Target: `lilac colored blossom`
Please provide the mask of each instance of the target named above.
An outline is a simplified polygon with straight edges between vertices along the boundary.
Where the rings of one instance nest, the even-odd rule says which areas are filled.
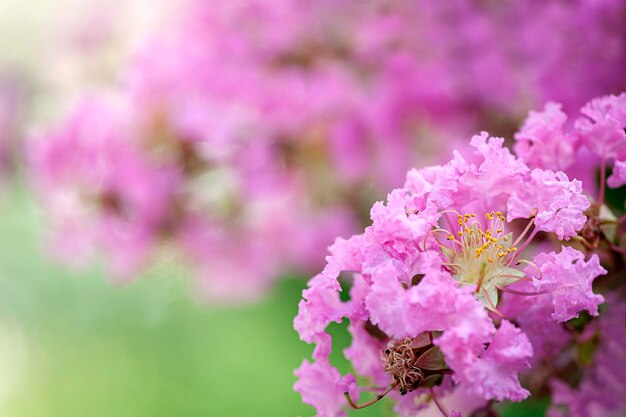
[[[559,254],[552,252],[539,254],[534,260],[541,272],[541,277],[534,277],[533,284],[538,291],[546,291],[550,293],[545,297],[551,297],[554,310],[552,317],[555,321],[563,322],[576,317],[580,311],[586,310],[592,315],[598,315],[598,306],[605,300],[602,296],[592,292],[592,282],[596,277],[608,273],[600,264],[599,259],[595,254],[587,262],[583,253],[573,248],[564,246]]]
[[[171,197],[179,183],[179,174],[170,167],[154,168],[135,145],[127,141],[127,136],[134,134],[128,122],[128,110],[96,101],[87,101],[82,104],[70,118],[68,124],[33,148],[31,163],[37,174],[36,185],[42,197],[47,203],[59,230],[58,241],[51,247],[63,254],[79,260],[81,251],[99,247],[108,252],[113,275],[121,279],[131,273],[150,256],[155,238],[163,224],[167,209],[166,202]]]
[[[574,162],[577,145],[577,137],[566,130],[565,125],[568,116],[561,110],[562,105],[548,101],[541,112],[530,111],[528,116],[521,128],[515,135],[515,152],[529,166],[535,168],[565,170]]]
[[[491,343],[483,355],[464,369],[463,377],[468,390],[484,398],[493,398],[499,400],[507,398],[516,401],[526,398],[530,393],[520,386],[517,373],[529,367],[528,359],[533,355],[533,350],[527,336],[519,329],[509,322],[504,320],[492,339]]]
[[[582,193],[582,183],[576,180],[570,181],[565,173],[534,169],[530,176],[530,186],[522,187],[514,191],[508,202],[508,209],[507,220],[510,221],[517,218],[529,218],[534,216],[537,230],[556,233],[559,239],[568,239],[575,236],[577,232],[584,226],[586,219],[584,212],[590,205],[589,201]]]
[[[613,167],[613,171],[612,175],[608,178],[607,183],[610,187],[618,188],[625,184],[626,184],[626,161],[616,161]]]
[[[573,125],[567,122],[569,117],[561,110],[562,106],[556,103],[547,103],[543,111],[539,113],[531,111],[522,128],[515,136],[516,142],[515,149],[518,155],[532,167],[565,171],[569,177],[582,180],[585,191],[594,193],[598,190],[594,170],[604,170],[614,163],[614,172],[607,184],[611,187],[618,187],[622,185],[619,169],[622,159],[626,158],[626,135],[624,131],[626,124],[626,94],[604,96],[593,99],[580,109],[583,116],[578,118]]]
[[[507,317],[514,317],[519,327],[528,337],[533,347],[534,357],[530,359],[533,367],[547,357],[554,357],[563,351],[571,339],[570,333],[551,317],[554,311],[551,297],[546,295],[534,296],[521,295],[510,293],[504,293],[502,301],[501,312]],[[520,282],[510,286],[516,290],[531,294],[536,290],[531,282]]]
[[[487,132],[482,132],[481,135],[474,136],[469,144],[477,150],[468,163],[460,155],[451,163],[457,165],[456,169],[462,173],[458,180],[457,192],[455,196],[454,207],[461,211],[471,210],[483,212],[487,212],[489,208],[496,207],[502,210],[512,191],[520,186],[530,170],[522,161],[518,159],[505,147],[503,138],[490,138]],[[481,204],[480,208],[475,204]]]
[[[293,389],[301,394],[304,402],[315,407],[320,417],[339,417],[347,415],[341,411],[340,405],[345,402],[344,393],[348,391],[355,382],[353,377],[349,375],[342,377],[338,371],[330,365],[327,359],[322,359],[310,364],[306,359],[302,365],[295,373],[299,379]]]
[[[619,95],[611,95],[598,98],[592,100],[581,109],[583,116],[576,123],[576,128],[580,137],[581,142],[599,157],[609,159],[626,159],[626,133],[624,129],[626,126],[626,93]]]
[[[394,357],[412,344],[439,348],[454,381],[462,390],[486,400],[524,400],[530,392],[519,383],[518,374],[528,368],[533,354],[532,340],[542,347],[547,335],[541,333],[526,335],[525,330],[532,331],[533,315],[539,314],[548,324],[570,319],[586,308],[594,315],[602,297],[591,292],[591,282],[604,271],[595,256],[585,263],[582,253],[566,247],[561,254],[540,254],[534,260],[543,277],[534,279],[531,287],[526,272],[515,267],[523,262],[516,246],[532,226],[528,242],[540,231],[551,232],[559,240],[573,236],[585,223],[584,210],[590,205],[577,181],[569,181],[565,174],[529,168],[503,146],[503,140],[483,133],[470,141],[475,152],[466,159],[460,152],[446,165],[409,171],[405,187],[390,192],[386,202],[376,203],[371,211],[372,224],[363,234],[335,242],[323,272],[312,279],[304,292],[294,324],[302,339],[308,342],[325,345],[328,337],[325,327],[344,318],[350,319],[353,342],[346,354],[359,374],[371,378],[383,387],[391,381],[391,398],[403,398],[397,405],[408,416],[407,404],[412,403],[415,411],[425,405],[405,400],[403,396],[424,390],[409,369],[397,364]],[[524,217],[532,219],[517,240],[507,217],[520,217],[523,202],[531,205]],[[348,301],[341,301],[339,279],[341,272],[354,272],[354,286]],[[526,296],[542,307],[537,310],[508,306],[514,296]],[[507,320],[493,321],[493,313],[509,315],[524,326],[520,328]],[[511,297],[499,301],[499,293],[510,287]],[[544,308],[546,299],[553,301],[548,310]]]
[[[574,132],[583,146],[568,172],[574,172],[587,183],[585,189],[599,194],[586,212],[587,222],[576,239],[584,244],[579,248],[595,254],[587,255],[572,247],[563,247],[560,252],[540,252],[526,270],[532,281],[513,284],[515,294],[506,294],[502,310],[504,314],[514,316],[521,329],[528,333],[534,345],[542,347],[532,365],[537,367],[535,382],[542,380],[551,392],[552,405],[548,413],[549,417],[576,417],[621,416],[626,409],[624,402],[625,372],[623,368],[626,345],[622,291],[623,287],[623,232],[622,224],[624,219],[605,203],[605,186],[618,187],[624,185],[624,128],[626,120],[625,94],[595,98],[582,109],[583,116],[576,123]],[[606,182],[604,172],[605,168],[612,168],[613,174]],[[524,294],[537,293],[536,301],[532,303]],[[600,171],[600,183],[597,191],[595,186],[598,167]],[[593,293],[592,284],[595,290],[602,289],[603,295]],[[587,310],[590,314],[579,316],[580,310]],[[595,277],[608,274],[597,282]],[[556,326],[553,320],[564,323]],[[606,301],[602,309],[598,306]]]
[[[162,248],[173,242],[199,278],[198,285],[204,298],[220,301],[258,299],[281,273],[290,269],[314,269],[317,258],[337,231],[345,230],[352,221],[345,211],[339,206],[322,213],[314,210],[292,184],[266,171],[260,176],[256,166],[265,155],[252,149],[238,155],[247,168],[235,177],[230,167],[212,166],[203,157],[205,150],[200,143],[191,141],[173,142],[167,131],[151,136],[153,126],[135,123],[135,108],[123,97],[115,100],[85,101],[64,126],[31,146],[31,167],[39,194],[49,209],[55,230],[53,249],[71,261],[81,261],[83,252],[107,254],[112,275],[117,279],[126,280],[138,274]],[[215,181],[209,190],[198,192],[207,181]],[[246,257],[246,262],[240,262],[241,255]],[[234,280],[242,285],[232,285]]]

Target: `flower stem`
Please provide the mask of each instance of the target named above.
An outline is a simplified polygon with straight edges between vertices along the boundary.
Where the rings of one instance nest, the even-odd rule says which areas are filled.
[[[583,246],[590,251],[591,251],[595,250],[594,246],[590,243],[582,236],[576,236],[574,239],[578,241],[583,244]]]
[[[374,404],[383,398],[392,390],[397,386],[397,382],[394,382],[388,387],[380,394],[379,394],[371,400],[361,404],[356,404],[351,398],[349,392],[345,392],[344,394],[351,408],[356,409],[361,409],[370,406]]]
[[[604,202],[605,195],[605,191],[606,185],[605,187],[606,179],[606,160],[607,159],[603,158],[601,163],[600,170],[600,187],[598,201],[601,207]]]

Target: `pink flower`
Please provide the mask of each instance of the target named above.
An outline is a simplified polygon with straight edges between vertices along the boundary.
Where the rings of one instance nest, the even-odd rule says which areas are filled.
[[[553,234],[560,240],[575,236],[585,223],[584,210],[590,206],[579,181],[570,181],[564,173],[537,169],[531,170],[504,147],[502,139],[490,138],[485,134],[474,137],[471,144],[477,151],[469,162],[459,153],[446,165],[410,171],[405,186],[390,193],[386,203],[377,202],[371,210],[372,224],[363,234],[336,242],[323,272],[309,282],[294,323],[302,339],[311,343],[326,343],[328,324],[346,317],[352,321],[353,343],[346,354],[355,364],[353,368],[383,385],[394,382],[385,392],[396,388],[403,396],[422,389],[421,382],[426,376],[412,357],[398,365],[395,354],[414,344],[439,348],[453,381],[461,384],[467,392],[486,400],[522,400],[530,394],[519,382],[518,373],[528,367],[533,353],[531,341],[548,346],[538,350],[543,354],[563,346],[562,334],[550,327],[554,321],[567,321],[584,308],[597,315],[597,305],[604,299],[591,291],[591,281],[604,271],[595,256],[585,263],[582,253],[566,247],[560,255],[541,253],[535,260],[539,272],[526,270],[533,280],[515,266],[527,261],[514,262],[539,230]],[[343,271],[354,272],[354,287],[349,301],[341,301],[338,294],[341,288],[337,280]],[[516,239],[506,221],[507,215],[510,220],[520,217],[533,217],[526,230]],[[490,313],[509,314],[520,324],[519,328],[504,319],[497,330]],[[515,246],[534,225],[534,229],[520,249]],[[514,303],[515,297],[533,298],[530,304]],[[381,350],[385,342],[389,346],[377,360],[376,350]],[[500,292],[508,292],[505,303],[499,303]],[[405,411],[407,400],[403,400],[397,406]],[[478,210],[481,215],[461,210]],[[450,380],[442,376],[440,383]]]
[[[136,273],[147,261],[169,214],[168,203],[180,181],[178,173],[171,166],[155,167],[133,142],[135,133],[129,121],[132,117],[131,110],[118,102],[92,101],[82,102],[64,126],[38,142],[31,144],[30,153],[33,178],[39,194],[48,207],[51,218],[55,223],[58,241],[52,248],[60,255],[80,259],[80,254],[73,245],[65,246],[77,239],[84,245],[80,250],[95,250],[107,254],[110,260],[110,270],[116,279],[126,279]]]
[[[531,172],[530,181],[513,191],[512,195],[507,204],[508,208],[507,220],[510,221],[517,218],[529,218],[535,215],[535,223],[537,230],[556,233],[559,239],[568,239],[575,236],[577,232],[584,226],[586,219],[584,212],[590,204],[587,198],[583,195],[581,182],[576,180],[570,181],[564,173],[536,169]]]
[[[482,304],[475,299],[470,288],[466,287],[458,287],[454,279],[447,273],[432,272],[426,274],[419,284],[410,288],[408,292],[409,301],[408,312],[411,316],[407,316],[412,334],[419,334],[424,331],[439,330],[445,330],[443,335],[436,342],[441,348],[447,358],[449,364],[454,370],[457,364],[459,368],[463,367],[466,359],[481,352],[483,344],[488,342],[496,330]]]
[[[591,203],[583,194],[581,181],[569,179],[564,172],[531,168],[505,148],[503,139],[490,137],[485,133],[472,138],[470,145],[476,150],[469,157],[457,151],[447,164],[409,171],[404,187],[392,191],[385,202],[376,202],[371,211],[372,225],[361,234],[334,244],[324,272],[311,280],[303,295],[295,325],[303,340],[324,347],[329,336],[325,329],[331,322],[349,318],[353,342],[346,354],[359,374],[372,378],[389,397],[398,400],[397,409],[408,415],[416,410],[412,400],[432,384],[443,393],[461,389],[484,400],[522,400],[531,394],[520,383],[519,374],[532,363],[538,366],[560,354],[572,342],[571,329],[558,324],[571,320],[584,310],[595,316],[604,297],[592,291],[593,279],[606,272],[595,253],[586,261],[583,253],[571,247],[563,247],[560,253],[549,252],[553,242],[573,238],[587,223],[586,211]],[[563,116],[557,107],[548,106],[546,111],[555,111],[556,122],[550,118],[533,120],[537,134],[562,134]],[[340,301],[338,277],[346,272],[353,272],[353,287],[348,301]],[[523,231],[509,221],[519,218],[531,219]],[[541,231],[551,238],[539,245],[532,239]],[[531,247],[535,254],[534,263],[522,258]],[[450,375],[438,373],[445,366]],[[541,123],[549,125],[542,131]],[[520,265],[530,265],[524,271]]]
[[[323,333],[328,325],[333,321],[340,322],[343,316],[344,310],[344,306],[339,297],[338,293],[341,289],[340,285],[336,278],[339,272],[329,264],[322,273],[321,273],[308,282],[309,288],[303,291],[302,298],[299,304],[299,312],[294,321],[294,326],[303,340],[309,343],[315,341],[317,336]]]
[[[164,242],[183,249],[183,255],[209,299],[258,299],[284,271],[309,274],[321,267],[323,253],[335,235],[346,236],[353,232],[374,197],[398,184],[416,157],[422,163],[436,163],[464,137],[482,126],[510,129],[527,106],[542,103],[548,98],[562,101],[568,109],[624,84],[624,50],[623,4],[611,0],[598,6],[588,2],[491,5],[421,1],[404,3],[384,0],[358,9],[348,1],[330,5],[327,1],[193,0],[167,26],[144,43],[121,73],[124,82],[118,84],[128,114],[117,120],[93,120],[94,129],[104,124],[123,131],[124,143],[101,144],[103,155],[121,146],[132,155],[118,172],[116,182],[131,174],[133,190],[117,183],[152,221],[119,222],[119,215],[103,220],[98,214],[67,223],[62,244],[105,254],[105,259],[131,275],[147,265]],[[504,210],[511,191],[522,187],[529,167],[503,147],[503,140],[481,135],[472,142],[478,153],[464,160],[459,154],[451,163],[420,170],[389,200],[387,210],[377,204],[371,233],[388,254],[406,265],[415,259],[420,241],[433,239],[424,235],[439,219],[439,212],[449,209],[481,213]],[[558,111],[548,127],[532,131],[552,143],[560,130]],[[78,211],[91,211],[90,199],[79,198],[72,203]],[[509,35],[512,31],[520,35],[514,42]],[[74,156],[90,161],[81,151]]]
[[[482,132],[481,135],[474,136],[469,144],[476,149],[475,156],[476,162],[463,167],[464,163],[463,159],[458,154],[456,163],[461,174],[458,180],[458,191],[455,196],[454,206],[461,211],[469,210],[487,212],[494,207],[503,207],[511,192],[520,187],[524,176],[528,173],[529,169],[523,162],[518,159],[504,146],[504,138],[490,138],[487,132]]]
[[[598,98],[592,100],[580,110],[584,116],[577,120],[575,125],[582,143],[588,147],[594,154],[602,158],[611,159],[626,159],[626,133],[624,129],[626,126],[626,92],[618,96],[610,95]]]
[[[300,367],[295,371],[295,375],[299,378],[294,386],[294,390],[300,393],[304,402],[316,408],[318,417],[341,417],[346,415],[342,408],[345,401],[344,393],[352,390],[354,393],[354,387],[356,382],[351,375],[341,376],[338,370],[332,367],[327,359],[319,359],[312,363],[305,360]]]
[[[616,188],[620,187],[626,183],[626,161],[616,161],[613,167],[613,171],[612,175],[608,178],[607,183],[610,187]]]
[[[385,342],[371,335],[366,329],[366,322],[360,321],[350,324],[349,332],[352,336],[352,342],[351,346],[345,349],[344,353],[346,357],[353,365],[356,372],[360,375],[368,377],[378,386],[388,386],[391,382],[391,377],[385,372],[381,366],[381,353],[386,347]]]
[[[504,209],[515,188],[524,185],[524,178],[558,174],[536,170],[529,175],[529,168],[502,146],[502,140],[491,139],[486,134],[474,138],[472,145],[479,150],[475,163],[469,163],[459,154],[445,166],[410,171],[405,187],[391,192],[386,203],[376,203],[371,212],[373,224],[362,234],[336,242],[323,272],[312,279],[304,292],[294,324],[302,339],[311,343],[323,343],[329,337],[325,329],[331,322],[349,318],[352,322],[353,343],[346,353],[359,373],[372,377],[383,386],[393,377],[401,395],[420,390],[421,377],[405,380],[392,356],[376,355],[387,342],[387,352],[404,349],[408,343],[429,344],[440,349],[447,367],[452,371],[452,379],[463,384],[465,390],[486,400],[523,400],[529,393],[519,384],[518,373],[527,366],[533,351],[529,339],[521,330],[505,321],[497,331],[488,311],[497,311],[498,291],[524,277],[524,273],[510,266],[516,255],[512,235],[504,231],[506,218],[502,212],[485,212],[483,221],[474,214],[457,214],[459,228],[449,230],[453,223],[446,212],[469,207],[483,208],[493,204]],[[559,210],[569,208],[568,196],[575,202],[578,189],[567,190],[571,183],[559,175],[560,182],[553,187],[566,197],[547,195],[540,205],[543,214],[553,209],[553,216],[565,215]],[[342,290],[337,280],[342,271],[354,272],[354,287],[349,301],[341,301],[338,294]],[[526,183],[530,194],[544,196],[544,181]],[[549,216],[542,217],[538,225],[548,224]],[[569,217],[565,216],[559,222],[567,223]],[[430,342],[423,340],[429,334]]]
[[[559,254],[552,252],[538,254],[534,260],[541,272],[541,277],[535,276],[532,281],[536,290],[549,292],[542,297],[550,297],[554,308],[552,318],[559,322],[564,322],[578,316],[579,311],[586,310],[592,315],[598,315],[598,307],[605,299],[601,296],[592,292],[592,283],[595,278],[608,272],[600,264],[598,256],[594,254],[587,262],[583,253],[573,248],[564,246]],[[529,269],[529,273],[533,272]]]
[[[540,112],[530,111],[521,129],[515,135],[515,152],[527,164],[533,168],[564,170],[574,162],[577,144],[575,135],[567,133],[564,128],[567,118],[566,114],[561,109],[561,104],[549,102],[544,105],[544,110]]]
[[[465,384],[469,392],[473,393],[483,398],[490,398],[498,400],[509,399],[513,401],[521,401],[531,394],[521,386],[518,379],[518,372],[530,367],[528,360],[533,354],[533,349],[528,338],[523,332],[508,321],[503,320],[500,327],[496,332],[489,346],[482,355],[464,366],[461,372],[456,373],[456,379]]]
[[[531,296],[505,293],[502,298],[502,305],[498,307],[505,317],[515,320],[520,329],[527,335],[533,347],[534,357],[530,359],[533,366],[547,357],[553,357],[561,353],[571,340],[571,334],[560,324],[551,318],[554,309],[551,298],[546,295]],[[536,291],[531,282],[520,282],[510,286],[515,290],[530,294]]]

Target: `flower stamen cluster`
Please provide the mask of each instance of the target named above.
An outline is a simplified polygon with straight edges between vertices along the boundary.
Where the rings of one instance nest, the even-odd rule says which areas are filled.
[[[473,285],[478,299],[489,309],[497,312],[498,290],[518,281],[526,279],[524,273],[510,266],[518,249],[514,244],[520,240],[513,241],[513,234],[505,232],[506,219],[501,211],[494,211],[484,214],[485,221],[484,225],[479,221],[475,213],[467,213],[461,214],[453,210],[448,210],[457,213],[457,220],[458,230],[454,233],[443,228],[435,229],[434,232],[444,232],[448,234],[447,239],[452,246],[446,245],[438,241],[442,253],[448,260],[444,265],[457,281],[465,285]]]

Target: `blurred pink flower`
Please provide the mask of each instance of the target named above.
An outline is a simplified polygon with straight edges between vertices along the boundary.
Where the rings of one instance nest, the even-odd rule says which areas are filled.
[[[47,212],[60,233],[57,246],[78,261],[81,252],[100,252],[115,274],[127,278],[140,273],[162,247],[174,248],[191,267],[207,300],[259,299],[278,277],[291,273],[308,274],[320,267],[324,251],[335,236],[346,236],[357,230],[372,202],[386,190],[399,186],[406,171],[416,163],[439,163],[451,150],[468,148],[460,139],[484,126],[510,132],[528,108],[553,100],[562,102],[564,111],[581,105],[595,95],[614,92],[624,83],[624,28],[619,19],[626,7],[622,2],[545,2],[488,4],[456,0],[449,2],[378,0],[358,7],[348,1],[194,0],[135,52],[114,93],[121,103],[113,115],[75,117],[94,119],[72,133],[69,125],[32,147],[53,148],[55,162],[36,162],[33,175],[50,207]],[[508,200],[509,190],[521,188],[530,167],[502,147],[503,139],[490,139],[484,134],[473,139],[475,155],[456,156],[454,162],[408,175],[416,188],[411,208],[429,214],[406,220],[375,205],[372,214],[377,234],[399,234],[386,245],[399,253],[417,251],[410,241],[432,227],[445,207],[484,213]],[[559,109],[549,104],[544,126],[541,119],[528,123],[519,141],[533,141],[527,163],[534,169],[537,151],[554,149],[564,121]],[[579,203],[571,214],[560,208],[556,221],[568,236],[582,219]],[[556,159],[565,166],[570,159],[568,145],[559,145]],[[111,213],[110,193],[123,202],[125,214]],[[64,200],[62,189],[73,189],[72,208],[54,201]],[[405,198],[397,192],[389,202],[401,213]],[[107,168],[88,172],[100,152]],[[120,137],[110,141],[77,137],[94,135]],[[537,222],[550,231],[557,225],[544,223],[537,215]],[[73,140],[85,149],[71,151]]]
[[[134,133],[129,122],[133,113],[127,108],[120,108],[98,101],[86,101],[77,108],[65,126],[40,141],[31,144],[31,166],[36,188],[45,202],[58,229],[52,250],[70,258],[72,262],[80,261],[82,252],[97,248],[107,253],[110,261],[110,269],[114,276],[121,279],[125,278],[147,260],[168,214],[168,203],[178,186],[180,178],[174,167],[163,166],[155,167],[131,140]]]
[[[580,110],[585,115],[576,121],[576,128],[580,137],[581,142],[590,149],[593,153],[599,157],[609,159],[617,159],[621,160],[626,159],[626,132],[623,131],[626,124],[626,92],[618,96],[606,96],[593,99]]]
[[[514,148],[517,155],[528,165],[533,168],[565,170],[574,162],[577,145],[577,137],[565,131],[565,124],[568,116],[561,110],[561,105],[549,101],[541,112],[530,111],[528,116],[519,132],[515,134],[516,144]]]

